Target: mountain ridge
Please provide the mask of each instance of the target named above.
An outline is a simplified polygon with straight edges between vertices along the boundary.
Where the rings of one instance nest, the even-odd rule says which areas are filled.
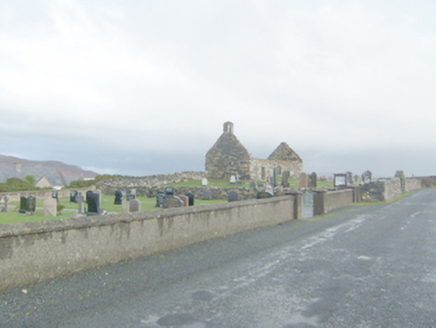
[[[9,178],[15,177],[23,179],[27,174],[35,175],[37,182],[41,177],[46,177],[52,185],[64,185],[63,180],[59,172],[60,169],[63,177],[68,184],[72,181],[81,179],[82,178],[93,178],[99,174],[95,172],[83,169],[76,165],[72,165],[53,160],[39,161],[20,158],[14,156],[2,155],[0,153],[0,182],[4,182]]]

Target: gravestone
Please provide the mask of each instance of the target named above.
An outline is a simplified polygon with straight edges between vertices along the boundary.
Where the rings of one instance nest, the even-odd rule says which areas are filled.
[[[208,186],[208,179],[207,178],[203,178],[202,181],[202,186]]]
[[[122,205],[122,192],[120,190],[116,190],[118,191],[115,191],[115,195],[114,204],[117,205]]]
[[[238,185],[242,185],[243,183],[240,179],[240,175],[241,174],[237,173],[236,178],[236,184]]]
[[[88,190],[86,193],[86,203],[88,203],[89,196],[94,192],[92,190]]]
[[[158,192],[156,196],[156,203],[155,207],[163,207],[163,205],[165,198],[165,194],[162,192]]]
[[[57,201],[58,199],[58,191],[57,190],[53,190],[52,193],[52,198],[56,199]]]
[[[212,198],[212,196],[211,191],[204,191],[202,197],[203,200],[211,200]]]
[[[179,195],[176,197],[180,198],[183,202],[185,207],[188,207],[189,205],[189,197],[188,197],[184,195]]]
[[[228,202],[239,201],[239,191],[237,190],[233,190],[228,193]]]
[[[99,198],[98,201],[100,205],[102,202],[102,191],[99,189],[95,189],[94,192],[94,194],[97,194]]]
[[[266,191],[261,191],[257,193],[256,198],[257,199],[270,198],[274,196],[270,193]]]
[[[362,182],[365,184],[372,182],[372,172],[368,170],[366,171],[362,174]]]
[[[135,199],[135,195],[130,193],[126,195],[126,201],[128,201],[128,202],[134,199]]]
[[[33,213],[35,213],[36,209],[36,198],[33,196],[29,196],[28,199],[28,212]]]
[[[348,185],[354,185],[353,175],[352,172],[348,172],[350,171],[346,172]]]
[[[75,199],[76,199],[76,203],[78,204],[78,214],[82,214],[85,213],[84,204],[85,198],[82,193],[83,192],[79,192]]]
[[[187,193],[186,195],[189,199],[189,203],[188,201],[189,206],[194,206],[195,199],[195,195],[192,193]]]
[[[9,200],[9,196],[7,195],[5,195],[4,198],[5,205],[3,206],[2,211],[3,212],[7,212],[5,213],[9,212],[9,206],[8,204]]]
[[[174,196],[175,190],[175,188],[173,187],[166,187],[165,190],[165,195],[172,196]]]
[[[165,195],[163,206],[164,209],[170,208],[183,207],[184,205],[183,201],[179,198],[175,196],[167,195]]]
[[[76,199],[75,199],[78,194],[77,190],[73,190],[75,191],[71,191],[70,194],[70,203],[77,203]]]
[[[29,210],[28,201],[27,197],[24,197],[24,196],[20,198],[20,206],[19,213],[25,213]]]
[[[130,201],[129,202],[129,212],[140,212],[141,210],[141,203],[138,199],[134,199]]]
[[[236,177],[233,175],[231,175],[229,183],[232,185],[236,184]]]
[[[87,214],[88,216],[97,215],[99,214],[100,204],[99,199],[100,201],[100,195],[97,193],[91,192],[89,195],[87,192],[88,200],[88,205]]]
[[[302,172],[301,174],[300,172],[299,179],[299,187],[300,189],[305,188],[309,187],[308,186],[308,175],[306,173]]]
[[[43,203],[44,215],[45,216],[56,216],[57,214],[57,200],[52,197],[48,197],[50,198],[45,198]]]
[[[258,186],[258,189],[263,189],[264,188],[264,184],[258,184],[257,188]]]
[[[250,182],[250,187],[249,185],[250,189],[257,189],[257,186],[255,181],[254,180]]]
[[[272,185],[267,185],[266,189],[265,190],[266,192],[272,194],[270,195],[274,195],[274,187],[273,189]]]
[[[289,171],[283,171],[282,176],[282,186],[285,188],[289,188],[290,186],[288,179],[289,179],[290,173]]]
[[[308,187],[311,188],[316,188],[317,186],[317,175],[314,171],[309,177],[309,182]]]
[[[273,188],[275,188],[277,185],[277,168],[273,168],[273,172],[272,183]]]

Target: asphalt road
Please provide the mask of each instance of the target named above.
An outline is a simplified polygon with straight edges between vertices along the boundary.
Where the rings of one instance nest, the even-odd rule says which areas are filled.
[[[347,207],[331,214],[310,219],[296,220],[190,246],[174,251],[120,264],[8,291],[0,294],[0,326],[5,327],[282,327],[436,327],[436,189],[424,189],[390,204],[362,205]]]

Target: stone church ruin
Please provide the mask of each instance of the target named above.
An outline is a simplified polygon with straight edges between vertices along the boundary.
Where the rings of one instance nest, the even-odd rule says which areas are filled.
[[[231,122],[225,122],[223,128],[223,132],[211,149],[206,153],[205,168],[207,178],[222,179],[228,179],[232,176],[239,176],[241,180],[250,180],[265,181],[267,177],[272,177],[274,169],[276,169],[276,173],[280,175],[285,171],[289,171],[291,177],[298,177],[303,170],[303,161],[295,151],[291,149],[287,143],[283,142],[275,149],[267,159],[257,159],[253,157],[237,138],[234,134],[234,124]]]

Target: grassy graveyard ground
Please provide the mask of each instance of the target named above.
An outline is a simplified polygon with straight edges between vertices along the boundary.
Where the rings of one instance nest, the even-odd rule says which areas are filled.
[[[55,217],[48,217],[44,216],[43,205],[43,199],[37,199],[36,202],[37,209],[34,215],[23,214],[18,212],[20,201],[9,202],[10,213],[6,213],[0,212],[0,224],[23,223],[23,222],[42,221],[56,219],[72,218],[77,212],[78,206],[76,203],[70,203],[68,198],[59,198],[59,205],[65,206],[64,207],[61,214]],[[122,206],[113,204],[114,200],[114,195],[103,195],[101,207],[108,213],[113,213],[122,212]],[[208,182],[210,186],[219,187],[249,187],[250,181],[243,181],[243,185],[231,185],[227,179],[209,179]],[[156,198],[138,197],[137,198],[141,203],[141,211],[156,210],[160,209],[155,207],[156,202]],[[181,186],[185,186],[190,187],[201,186],[202,180],[191,180],[169,185],[174,187]],[[195,199],[195,205],[226,202],[226,200],[205,200]],[[332,187],[332,182],[326,181],[318,181],[317,186],[321,188],[328,188]],[[290,187],[298,188],[300,180],[289,178]],[[281,177],[278,177],[278,183],[281,184]],[[267,184],[264,182],[258,182],[260,183]]]
[[[0,224],[23,223],[25,222],[42,221],[57,219],[63,219],[70,218],[77,214],[78,204],[69,202],[69,197],[67,198],[59,198],[59,205],[65,206],[64,207],[60,215],[53,217],[44,216],[43,203],[43,199],[36,199],[36,205],[37,209],[34,215],[18,213],[20,201],[13,201],[9,202],[10,212],[6,213],[0,212]],[[101,207],[108,213],[117,213],[122,212],[122,205],[114,205],[114,196],[110,195],[103,195]],[[137,198],[141,203],[141,211],[156,210],[161,210],[155,207],[156,202],[156,198],[138,197]],[[195,205],[227,202],[224,200],[205,200],[195,199]]]

